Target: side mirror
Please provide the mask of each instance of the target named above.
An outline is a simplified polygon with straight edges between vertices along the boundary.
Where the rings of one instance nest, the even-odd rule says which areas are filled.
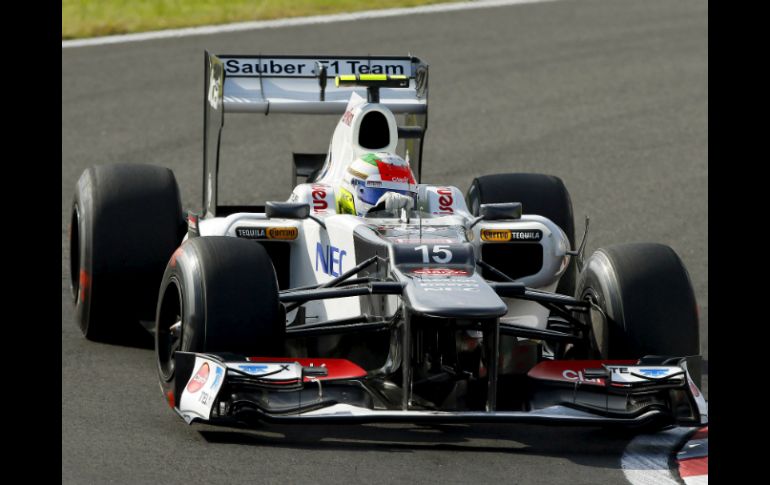
[[[522,215],[522,203],[518,202],[510,202],[508,203],[503,203],[481,204],[479,208],[479,217],[475,218],[467,228],[470,229],[483,220],[495,220],[516,219],[520,219]]]
[[[479,210],[479,215],[485,220],[516,219],[520,219],[522,215],[522,203],[518,202],[511,202],[507,203],[481,204]]]
[[[310,212],[310,206],[306,203],[267,201],[265,211],[267,218],[304,219],[309,218]]]

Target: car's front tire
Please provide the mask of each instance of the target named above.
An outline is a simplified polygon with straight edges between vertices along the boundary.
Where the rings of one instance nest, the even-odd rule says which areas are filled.
[[[285,314],[283,305],[279,303],[277,279],[272,263],[265,249],[259,243],[232,237],[213,236],[188,239],[174,253],[169,261],[161,284],[156,317],[155,345],[157,367],[164,396],[175,389],[174,354],[177,350],[189,352],[225,352],[248,356],[274,356],[282,354],[285,331]]]
[[[688,273],[678,255],[668,246],[651,243],[632,243],[613,245],[597,250],[587,261],[578,281],[578,296],[595,304],[605,316],[595,315],[590,319],[593,325],[593,349],[597,357],[605,359],[637,359],[647,355],[676,357],[695,356],[700,355],[699,328],[697,305]],[[700,369],[696,366],[690,370],[694,381],[700,386]]]

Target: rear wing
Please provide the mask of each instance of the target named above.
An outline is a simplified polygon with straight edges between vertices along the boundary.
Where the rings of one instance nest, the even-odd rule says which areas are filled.
[[[206,51],[205,56],[203,210],[207,216],[215,216],[220,208],[217,204],[218,176],[221,135],[225,113],[252,113],[266,115],[280,113],[303,114],[343,114],[353,91],[365,98],[367,94],[366,87],[344,84],[336,85],[335,77],[345,75],[380,74],[391,76],[405,76],[408,80],[408,87],[396,88],[383,87],[379,91],[379,102],[397,115],[404,115],[405,124],[399,127],[411,156],[418,181],[421,173],[422,146],[427,123],[428,65],[414,56],[331,56],[215,55]]]

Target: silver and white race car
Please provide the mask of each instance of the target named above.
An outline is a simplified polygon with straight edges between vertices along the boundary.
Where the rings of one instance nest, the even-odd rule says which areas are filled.
[[[205,53],[203,210],[183,213],[178,188],[172,171],[157,166],[116,164],[91,167],[80,177],[74,199],[70,231],[71,277],[76,319],[87,339],[124,343],[149,328],[154,334],[158,375],[165,400],[185,421],[237,426],[258,422],[495,421],[640,426],[707,424],[707,404],[700,391],[698,316],[689,277],[679,257],[667,246],[648,243],[609,246],[584,259],[585,237],[577,247],[570,196],[560,178],[538,174],[499,174],[474,178],[465,197],[458,187],[419,183],[428,110],[428,65],[415,57],[248,56],[216,55]],[[257,206],[218,205],[219,151],[225,113],[339,114],[327,153],[293,153],[295,187],[287,201]]]

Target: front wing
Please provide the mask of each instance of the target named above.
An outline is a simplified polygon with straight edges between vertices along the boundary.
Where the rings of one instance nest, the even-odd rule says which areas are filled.
[[[708,405],[691,378],[684,358],[676,365],[648,365],[641,361],[543,361],[532,369],[527,376],[527,398],[518,410],[436,410],[401,398],[401,390],[391,383],[390,390],[384,389],[360,367],[344,359],[325,359],[246,357],[229,354],[176,352],[176,384],[167,396],[169,404],[189,424],[200,422],[214,425],[235,426],[247,425],[262,421],[296,423],[348,422],[353,423],[376,422],[512,422],[554,424],[643,426],[673,424],[696,426],[708,424]]]

